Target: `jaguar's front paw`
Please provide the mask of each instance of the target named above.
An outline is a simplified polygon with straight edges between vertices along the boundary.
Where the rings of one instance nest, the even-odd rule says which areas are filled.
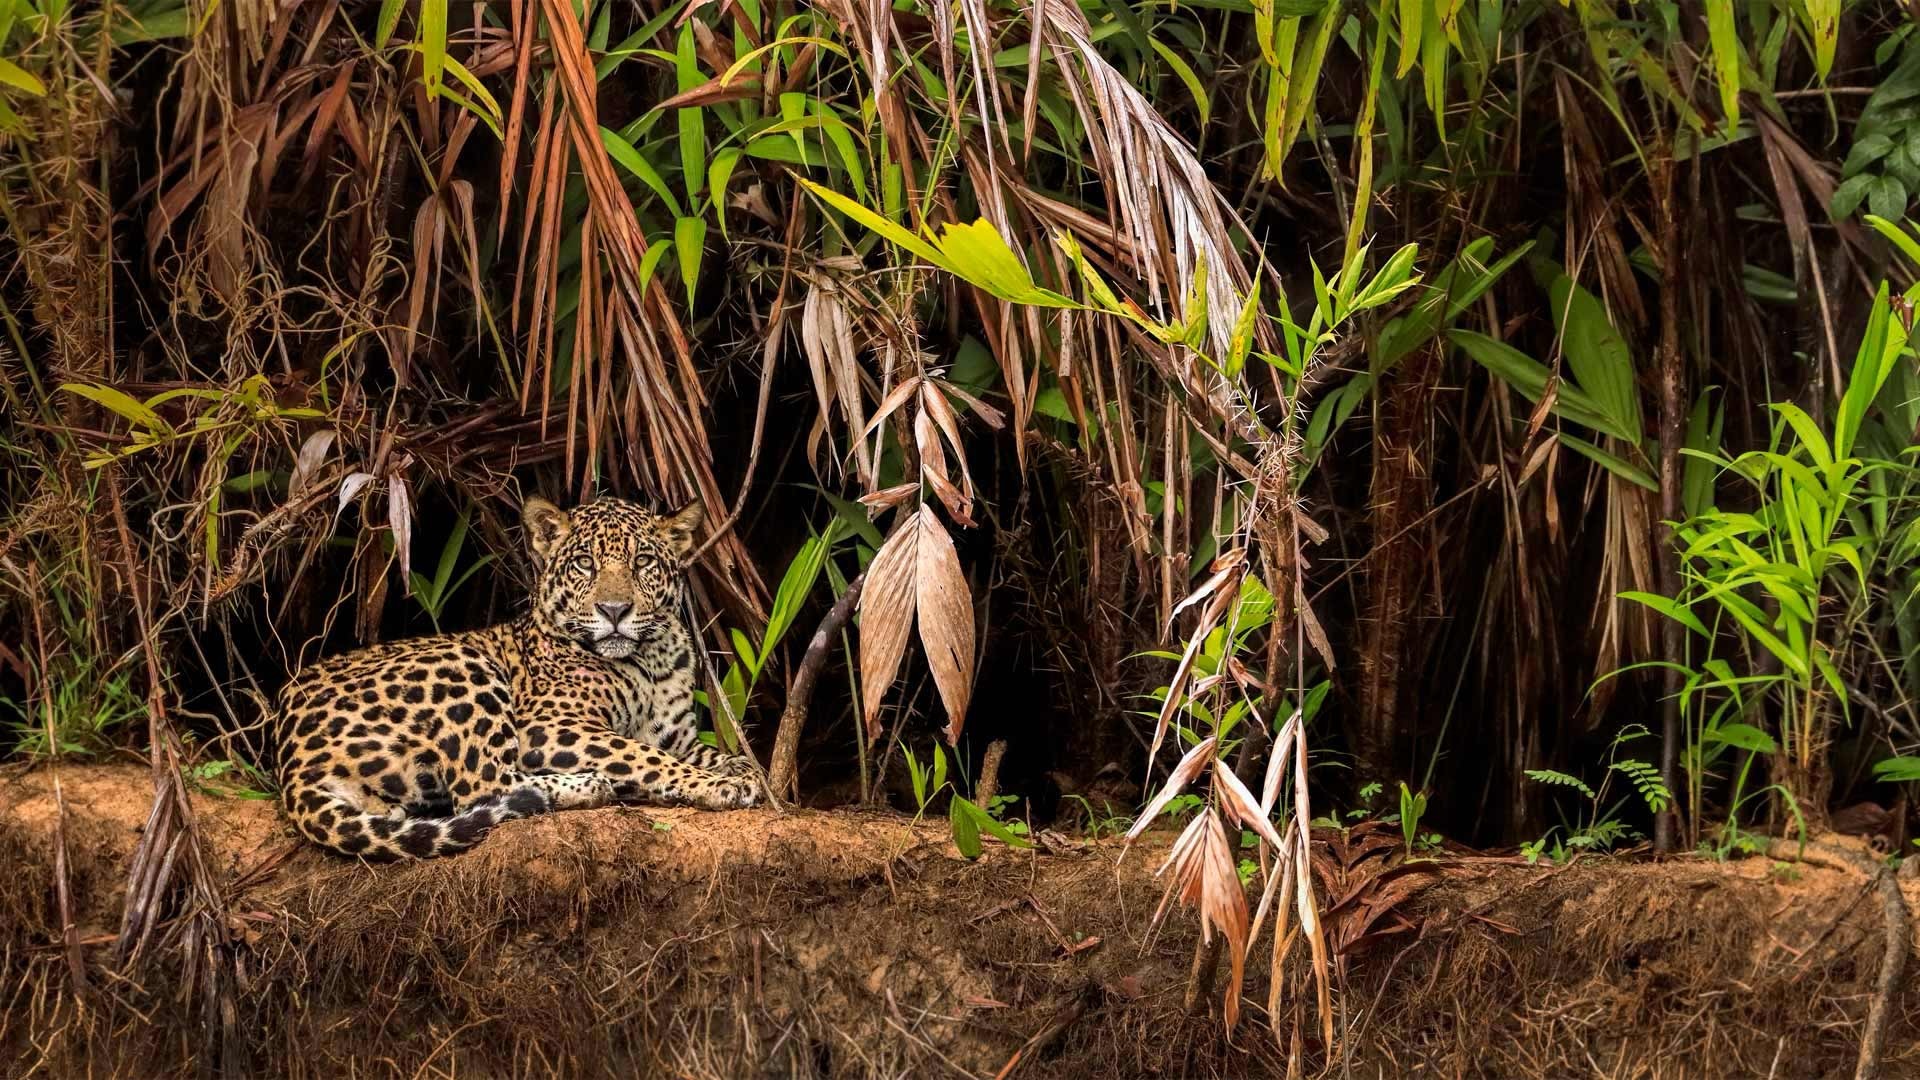
[[[726,810],[753,807],[761,801],[761,789],[757,780],[733,778],[708,781],[693,792],[695,804],[706,810]]]

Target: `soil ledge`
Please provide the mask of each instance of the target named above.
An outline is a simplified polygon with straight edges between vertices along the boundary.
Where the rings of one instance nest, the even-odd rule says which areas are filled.
[[[993,1077],[1019,1052],[1012,1076],[1287,1076],[1290,1056],[1305,1076],[1329,1067],[1308,994],[1285,993],[1278,1041],[1266,1021],[1266,942],[1256,943],[1243,1022],[1229,1038],[1215,1016],[1190,1017],[1181,1007],[1195,934],[1184,911],[1150,934],[1162,837],[1125,856],[1114,843],[1073,843],[1043,854],[993,849],[977,863],[959,859],[940,828],[873,811],[704,813],[617,808],[508,823],[469,855],[423,864],[366,868],[295,844],[270,803],[211,798],[195,800],[210,857],[226,881],[236,1014],[209,1028],[178,994],[184,961],[164,946],[130,975],[106,968],[124,897],[125,868],[152,799],[147,771],[126,765],[62,768],[63,820],[46,769],[0,774],[0,1076],[165,1077],[224,1067],[240,1076]],[[1339,1042],[1354,1076],[1567,1077],[1849,1077],[1883,957],[1882,910],[1869,878],[1835,869],[1772,863],[1590,861],[1559,869],[1456,858],[1422,874],[1420,891],[1357,883],[1328,916],[1336,941],[1349,941],[1336,994]],[[64,820],[71,902],[92,989],[73,996],[54,881],[54,821]],[[1893,1001],[1883,1076],[1920,1076],[1920,1015],[1910,992]],[[1906,882],[1908,911],[1920,910],[1920,887]]]

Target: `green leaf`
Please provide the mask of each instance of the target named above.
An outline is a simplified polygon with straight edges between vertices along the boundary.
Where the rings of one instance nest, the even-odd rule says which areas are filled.
[[[154,410],[121,391],[103,384],[66,383],[61,385],[61,389],[92,401],[123,417],[137,426],[151,432],[160,433],[171,432],[171,428]]]
[[[705,109],[692,106],[679,108],[676,115],[683,181],[689,202],[697,201],[706,179]],[[698,86],[705,81],[698,66],[692,21],[682,24],[676,52],[676,68],[677,90],[683,92]]]
[[[1462,348],[1469,356],[1531,401],[1539,402],[1553,373],[1550,369],[1503,342],[1471,331],[1453,330],[1447,332],[1447,339]],[[1625,434],[1603,411],[1601,405],[1572,382],[1562,378],[1556,389],[1553,411],[1564,418],[1599,432],[1625,440]]]
[[[799,183],[822,201],[896,246],[903,248],[927,262],[944,269],[951,269],[942,253],[924,239],[845,195],[802,177],[796,177]]]
[[[979,858],[983,852],[980,836],[980,829],[977,819],[962,808],[963,799],[956,795],[950,801],[949,810],[951,834],[956,847],[963,857],[970,860]]]
[[[1704,734],[1707,741],[1762,754],[1777,753],[1778,745],[1774,738],[1761,729],[1745,723],[1731,722],[1707,729]]]
[[[693,306],[698,282],[707,227],[705,219],[700,217],[683,217],[676,220],[674,242],[689,307]]]
[[[194,25],[188,8],[182,3],[178,6],[154,11],[128,12],[113,20],[111,37],[114,44],[120,46],[191,37]],[[391,4],[401,0],[389,0]],[[0,34],[0,40],[4,40],[4,34]]]
[[[1867,188],[1867,202],[1873,214],[1886,218],[1903,217],[1909,203],[1909,191],[1900,179],[1891,175],[1880,175]]]
[[[675,245],[671,239],[662,238],[650,241],[648,248],[643,256],[639,272],[639,288],[644,291],[648,287],[656,273],[659,264]]]
[[[375,49],[383,48],[392,36],[405,6],[405,0],[383,0],[376,24],[376,31],[372,43]]]
[[[430,97],[438,92],[443,82],[443,70],[447,56],[447,0],[420,0],[420,46],[422,53],[422,81],[427,86]]]
[[[729,182],[743,151],[736,147],[728,147],[717,152],[708,167],[708,189],[710,201],[724,241],[730,239],[727,232],[726,215],[726,198]]]
[[[1707,627],[1685,606],[1668,597],[1637,591],[1624,591],[1619,594],[1620,599],[1635,601],[1653,609],[1704,637],[1712,637]]]
[[[600,132],[603,145],[613,159],[662,198],[676,218],[685,216],[679,203],[656,168],[643,157],[633,145],[619,133],[602,126]]]
[[[1737,30],[1733,0],[1705,0],[1711,57],[1727,128],[1737,126],[1739,119],[1738,96],[1741,84],[1740,71],[1744,56]]]
[[[983,218],[969,224],[943,223],[937,243],[949,271],[1000,298],[1016,303],[1055,308],[1076,308],[1080,306],[1071,299],[1037,286],[1022,263],[996,227]]]
[[[950,818],[954,823],[954,833],[956,844],[967,858],[976,858],[980,854],[979,833],[984,832],[1010,847],[1028,849],[1034,847],[1031,842],[1010,830],[1007,826],[970,801],[955,794],[950,801]],[[971,853],[961,841],[963,833],[969,837],[972,848]],[[960,824],[964,817],[966,824]]]
[[[1149,43],[1154,51],[1158,53],[1185,86],[1193,99],[1199,114],[1199,123],[1203,128],[1210,120],[1211,102],[1205,86],[1186,61],[1159,40],[1148,38]],[[1116,10],[1124,9],[1126,5],[1116,2],[1113,6]]]
[[[1630,349],[1612,324],[1601,301],[1562,272],[1556,275],[1550,288],[1552,308],[1562,336],[1568,366],[1580,389],[1590,396],[1622,440],[1638,447],[1642,438],[1641,412],[1634,362]]]
[[[0,85],[11,86],[35,97],[42,97],[46,92],[45,84],[36,76],[8,60],[0,57]]]
[[[776,591],[760,652],[764,654],[778,644],[799,614],[801,607],[816,585],[824,566],[833,537],[841,524],[837,518],[830,521],[826,535],[810,536],[789,564]]]
[[[1655,493],[1659,492],[1659,484],[1652,475],[1635,465],[1616,455],[1582,439],[1562,433],[1556,436],[1557,441],[1591,460],[1622,479]]]
[[[1894,783],[1920,781],[1920,757],[1906,756],[1899,756],[1880,761],[1873,766],[1874,775],[1881,781]]]

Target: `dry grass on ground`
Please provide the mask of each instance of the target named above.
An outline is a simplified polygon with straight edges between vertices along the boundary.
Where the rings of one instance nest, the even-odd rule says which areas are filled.
[[[269,803],[205,798],[196,805],[215,863],[230,879],[231,956],[240,984],[224,1058],[259,1076],[994,1076],[1025,1045],[1015,1076],[1285,1076],[1288,1062],[1257,1007],[1229,1039],[1215,1018],[1187,1018],[1180,1008],[1194,941],[1182,915],[1152,936],[1155,852],[1094,843],[1043,855],[996,850],[976,863],[957,858],[941,829],[871,812],[727,813],[611,809],[509,824],[471,854],[437,863],[368,868],[294,846]],[[1737,864],[1592,862],[1558,870],[1458,859],[1378,927],[1408,924],[1353,954],[1337,1002],[1354,1076],[1848,1077],[1882,957],[1881,909],[1866,879],[1838,870],[1751,860]],[[71,997],[53,884],[54,799],[46,770],[0,778],[0,1030],[0,1074],[142,1077],[191,1073],[209,1040],[170,989],[179,963],[167,954],[129,981],[106,973],[107,944],[118,927],[125,862],[147,813],[150,781],[137,767],[97,766],[62,770],[72,905],[91,975],[85,999]],[[1912,995],[1895,1005],[1885,1076],[1920,1074],[1920,1014]],[[1283,1024],[1309,1076],[1326,1063],[1308,1001]]]

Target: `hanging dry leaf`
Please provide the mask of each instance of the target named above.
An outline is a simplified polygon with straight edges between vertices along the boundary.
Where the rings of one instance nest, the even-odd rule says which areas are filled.
[[[861,618],[859,656],[867,737],[870,741],[879,735],[878,710],[896,675],[906,647],[914,613],[918,534],[917,517],[902,524],[884,544],[870,565],[859,604]]]
[[[1126,837],[1130,841],[1138,837],[1173,798],[1177,796],[1205,766],[1209,755],[1216,742],[1216,737],[1210,736],[1194,747],[1182,758],[1161,790],[1139,815]]]
[[[975,629],[969,588],[948,533],[929,507],[922,505],[917,520],[920,532],[917,554],[917,610],[920,635],[937,688],[949,716],[945,734],[949,745],[956,744],[970,700],[975,651]]]
[[[899,505],[915,494],[920,488],[919,483],[911,482],[894,486],[860,496],[858,502],[875,510],[882,510]]]
[[[1245,959],[1248,945],[1249,917],[1244,887],[1238,875],[1233,846],[1217,813],[1210,811],[1204,815],[1208,823],[1205,842],[1205,869],[1202,875],[1201,911],[1204,925],[1211,923],[1225,938],[1231,964],[1224,1002],[1225,1027],[1230,1035],[1238,1019],[1240,999],[1244,981]]]
[[[297,498],[317,473],[337,436],[337,429],[327,428],[313,432],[306,438],[297,454],[295,465],[289,483],[289,500]]]
[[[404,595],[411,597],[412,574],[410,557],[412,522],[410,499],[405,477],[396,472],[388,478],[388,518],[400,564]]]
[[[1282,726],[1275,738],[1263,784],[1260,808],[1263,815],[1270,814],[1277,801],[1279,790],[1293,746],[1296,728],[1300,721],[1301,712],[1297,709]]]
[[[1174,713],[1179,707],[1184,698],[1194,661],[1211,628],[1203,625],[1191,636],[1169,683],[1162,709],[1157,719],[1155,732],[1149,751],[1148,768],[1151,772]]]
[[[369,472],[356,471],[345,477],[340,484],[335,519],[336,524],[340,515],[344,510],[375,477]]]
[[[1267,815],[1253,798],[1252,794],[1232,771],[1217,758],[1213,763],[1215,775],[1215,789],[1229,815],[1242,825],[1253,830],[1272,845],[1276,852],[1284,852],[1284,847],[1281,838]]]

